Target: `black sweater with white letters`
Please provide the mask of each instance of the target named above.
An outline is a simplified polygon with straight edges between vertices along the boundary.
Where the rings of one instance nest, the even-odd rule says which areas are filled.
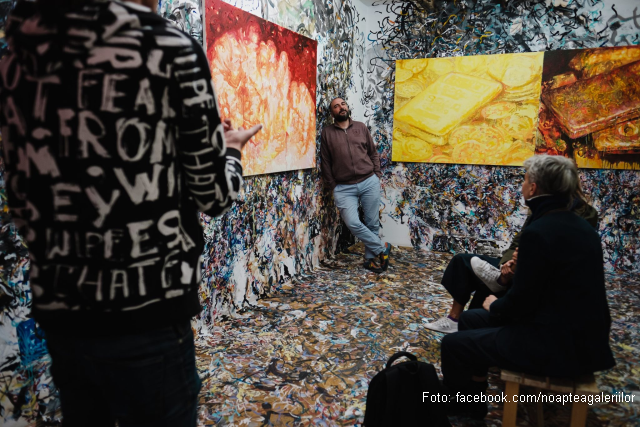
[[[187,320],[199,311],[197,291],[201,278],[200,258],[204,244],[198,211],[217,217],[230,208],[243,184],[239,151],[225,148],[223,132],[206,56],[198,43],[147,8],[130,3],[96,0],[82,9],[41,17],[31,2],[20,2],[7,21],[7,37],[10,50],[0,64],[0,112],[9,207],[13,217],[29,247],[31,263],[30,281],[33,294],[32,314],[47,332],[75,335],[84,329],[96,335],[147,330]]]

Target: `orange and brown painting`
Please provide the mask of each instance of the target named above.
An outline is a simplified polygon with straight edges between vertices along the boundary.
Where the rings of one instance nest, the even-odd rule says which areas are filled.
[[[255,16],[220,0],[206,0],[207,32],[207,53],[210,63],[213,81],[217,94],[222,117],[231,119],[234,128],[240,126],[247,128],[262,122],[264,128],[247,145],[243,151],[244,176],[316,167],[316,96],[317,42]]]
[[[450,163],[496,165],[522,165],[523,161],[534,154],[540,99],[543,53],[523,53],[517,54],[467,56],[463,57],[396,60],[394,123],[392,161]]]
[[[542,99],[540,110],[539,133],[535,153],[559,154],[574,158],[580,168],[632,169],[640,170],[640,46],[620,47],[546,52],[544,61]]]

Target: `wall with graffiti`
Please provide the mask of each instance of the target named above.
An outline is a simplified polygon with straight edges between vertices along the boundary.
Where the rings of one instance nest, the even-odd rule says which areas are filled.
[[[566,1],[559,0],[508,2],[492,0],[408,2],[386,0],[375,3],[371,17],[362,25],[367,35],[365,57],[366,77],[362,82],[361,98],[350,101],[363,107],[358,113],[371,128],[383,160],[385,201],[382,218],[384,236],[393,243],[437,250],[499,252],[523,223],[526,213],[522,206],[519,191],[524,172],[521,168],[479,166],[405,163],[391,163],[391,147],[393,127],[395,60],[416,58],[546,51],[640,44],[640,7],[634,0],[588,0]],[[609,270],[640,271],[640,174],[636,171],[615,171],[582,169],[580,174],[584,188],[600,215],[599,231],[602,237],[606,265]]]
[[[310,271],[338,249],[342,229],[331,196],[324,191],[317,169],[257,176],[246,178],[244,193],[231,211],[225,217],[215,220],[203,217],[207,244],[205,249],[204,284],[201,288],[201,299],[204,309],[197,324],[202,333],[206,333],[204,326],[220,315],[240,315],[260,298],[272,294],[295,276]],[[334,96],[357,90],[353,75],[357,72],[358,56],[354,47],[354,40],[362,40],[362,35],[358,29],[360,19],[350,0],[329,3],[322,0],[303,2],[286,0],[277,2],[237,0],[228,3],[318,41],[317,110],[317,134],[327,123],[329,102]],[[205,15],[204,32],[211,23]]]
[[[177,27],[186,32],[202,43],[203,38],[202,4],[201,0],[158,0],[158,13],[165,18],[173,22]]]
[[[42,333],[34,320],[29,317],[31,298],[31,290],[29,284],[29,267],[28,252],[11,219],[8,211],[4,175],[4,164],[0,155],[0,425],[13,426],[25,426],[37,419],[44,421],[54,421],[56,409],[60,406],[55,387],[52,383],[49,371],[50,358],[47,353]],[[16,0],[0,0],[0,58],[5,54],[7,48],[4,31],[7,17]]]

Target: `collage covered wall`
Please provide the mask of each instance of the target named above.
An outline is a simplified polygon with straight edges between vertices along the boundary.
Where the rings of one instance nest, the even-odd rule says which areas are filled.
[[[0,425],[15,426],[25,426],[39,418],[50,422],[59,404],[49,371],[50,358],[47,353],[41,330],[29,316],[31,303],[31,290],[29,286],[29,268],[28,251],[11,220],[7,205],[3,159],[0,155]],[[4,33],[6,20],[9,12],[15,4],[15,0],[0,0],[0,58],[4,55],[7,49]]]
[[[204,283],[201,289],[202,315],[196,320],[197,330],[206,335],[208,326],[218,316],[240,315],[260,298],[272,294],[295,276],[309,272],[338,249],[341,226],[332,198],[324,189],[317,168],[273,174],[245,177],[245,188],[239,200],[228,214],[217,220],[202,217],[207,241],[205,250]],[[263,0],[233,0],[230,4],[318,42],[316,88],[316,127],[317,135],[316,156],[319,151],[319,136],[328,119],[328,105],[333,97],[355,89],[354,74],[358,73],[355,47],[362,36],[358,29],[360,19],[351,0],[343,0],[328,3],[322,0],[303,2],[289,0],[274,2]],[[215,31],[209,18],[205,16],[205,35]]]
[[[365,15],[367,39],[365,58],[366,78],[362,82],[362,97],[351,102],[365,106],[358,114],[371,128],[383,161],[385,202],[382,218],[384,236],[393,243],[443,251],[476,251],[498,253],[522,225],[526,215],[520,194],[520,187],[524,172],[518,167],[406,163],[391,163],[393,134],[394,86],[399,71],[395,67],[396,60],[554,51],[614,46],[636,46],[640,44],[640,6],[634,0],[558,0],[509,2],[490,0],[408,2],[385,0],[375,4],[370,14]],[[602,237],[607,271],[640,271],[640,171],[581,169],[582,186],[600,215],[599,232]]]

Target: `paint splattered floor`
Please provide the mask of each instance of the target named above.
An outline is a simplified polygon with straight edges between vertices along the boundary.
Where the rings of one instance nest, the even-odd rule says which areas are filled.
[[[451,255],[403,249],[393,251],[392,265],[386,274],[374,275],[361,268],[361,254],[343,254],[311,275],[303,277],[275,297],[260,301],[258,306],[243,314],[244,318],[219,323],[208,336],[198,340],[198,363],[203,382],[199,425],[256,426],[359,426],[362,422],[368,383],[390,355],[399,350],[411,351],[422,360],[439,365],[439,343],[442,335],[425,329],[423,320],[432,320],[447,312],[450,299],[438,283]],[[640,315],[640,279],[635,275],[609,277],[608,290],[613,318],[613,347],[618,364],[616,368],[597,377],[602,391],[636,393],[635,400],[640,400],[640,332],[637,325]],[[588,426],[623,426],[640,425],[640,403],[598,405],[589,411]],[[545,404],[545,426],[569,425],[570,406]],[[519,406],[519,425],[536,425],[535,404]],[[501,426],[502,404],[491,406],[486,422],[488,426]],[[490,393],[499,393],[505,385],[493,373],[490,378]],[[470,421],[460,418],[451,420],[455,426],[473,425]],[[532,391],[524,387],[520,393]]]

